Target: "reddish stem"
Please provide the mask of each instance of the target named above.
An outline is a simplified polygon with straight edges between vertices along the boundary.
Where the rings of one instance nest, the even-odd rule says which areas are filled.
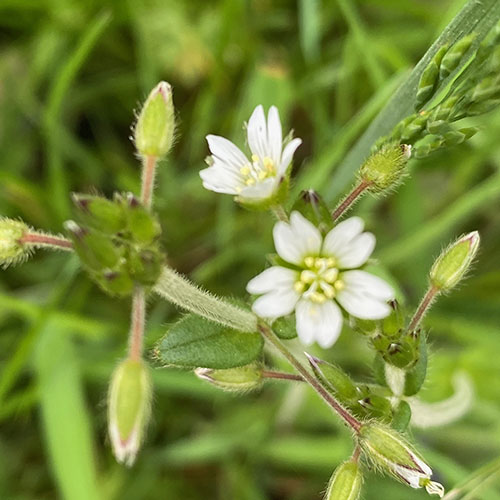
[[[295,374],[291,374],[289,373],[272,371],[264,370],[261,375],[265,378],[284,380],[298,381],[303,382],[304,380],[302,376]]]
[[[130,359],[137,360],[141,360],[145,320],[145,296],[143,287],[137,287],[134,292],[132,306],[130,340],[129,355]]]
[[[348,209],[364,192],[368,188],[370,184],[365,181],[361,181],[342,201],[335,209],[332,214],[332,220],[337,221]]]
[[[66,238],[41,234],[37,233],[27,233],[19,239],[19,243],[24,244],[40,245],[49,246],[55,247],[64,250],[72,250],[73,246],[72,242]]]
[[[150,209],[152,204],[152,195],[154,187],[156,169],[157,157],[149,155],[145,157],[143,165],[142,177],[141,200],[146,208]]]
[[[430,307],[439,291],[436,287],[430,287],[429,289],[423,298],[410,322],[408,328],[408,332],[411,332],[415,330]]]

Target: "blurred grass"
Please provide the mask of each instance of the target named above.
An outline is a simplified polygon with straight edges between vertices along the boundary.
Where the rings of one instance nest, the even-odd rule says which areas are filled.
[[[204,137],[208,132],[226,135],[243,145],[243,124],[256,104],[278,104],[284,121],[305,141],[297,153],[295,192],[312,185],[331,198],[344,190],[366,149],[354,149],[356,156],[345,156],[464,1],[280,0],[145,1],[5,0],[0,3],[0,214],[22,218],[34,226],[57,233],[68,214],[67,190],[90,191],[139,190],[139,171],[128,136],[134,109],[159,78],[173,83],[180,131],[173,155],[161,165],[157,205],[165,228],[164,244],[175,267],[217,292],[241,296],[247,280],[263,268],[265,254],[271,250],[271,217],[239,210],[230,199],[203,190],[197,174],[207,153]],[[65,498],[134,499],[306,500],[319,499],[333,468],[349,451],[349,437],[312,393],[291,393],[283,386],[273,384],[259,394],[235,398],[208,388],[187,372],[156,370],[155,418],[136,467],[129,472],[114,464],[105,435],[105,393],[111,371],[124,352],[129,313],[127,301],[112,301],[100,293],[65,255],[39,253],[30,263],[1,272],[0,286],[0,499],[16,500]],[[500,116],[498,112],[480,119],[484,129],[472,142],[412,165],[412,178],[391,198],[364,201],[357,207],[379,239],[377,256],[406,292],[411,306],[425,289],[425,273],[439,249],[456,234],[478,228],[484,241],[477,268],[461,290],[443,299],[428,318],[432,343],[431,370],[424,397],[435,401],[450,394],[452,372],[461,367],[473,377],[478,397],[470,415],[448,428],[414,434],[448,488],[500,454],[500,366],[497,359],[500,348],[500,214],[498,168],[500,164]],[[346,330],[328,356],[359,377],[366,376],[371,355],[357,335]],[[425,498],[425,494],[370,474],[364,496],[366,500]],[[168,304],[151,300],[147,343],[151,346],[178,313]],[[491,490],[476,498],[500,499],[499,491]],[[283,401],[296,398],[294,413]],[[371,126],[372,138],[386,130]]]

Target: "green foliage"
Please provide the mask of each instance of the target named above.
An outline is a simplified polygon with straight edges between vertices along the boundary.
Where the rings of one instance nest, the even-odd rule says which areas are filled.
[[[190,368],[200,367],[218,369],[227,369],[247,365],[260,357],[263,345],[263,338],[257,333],[241,332],[223,327],[193,314],[189,314],[170,327],[167,334],[159,341],[155,349],[155,355],[162,364]]]

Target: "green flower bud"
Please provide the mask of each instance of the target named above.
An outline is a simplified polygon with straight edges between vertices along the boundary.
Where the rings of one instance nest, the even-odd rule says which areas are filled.
[[[358,463],[353,461],[347,461],[342,464],[336,469],[329,482],[327,490],[323,500],[357,500],[360,496],[363,478]]]
[[[444,45],[439,49],[423,72],[419,82],[416,97],[415,109],[418,110],[433,96],[436,89],[439,78],[439,69],[443,58],[448,49],[448,45]]]
[[[29,247],[21,242],[21,238],[29,231],[29,227],[23,222],[4,217],[0,217],[0,265],[2,268],[6,268],[10,265],[18,263],[27,259],[31,252]]]
[[[397,431],[378,423],[370,422],[361,427],[359,433],[359,443],[366,457],[385,472],[391,475],[401,482],[415,489],[425,487],[429,494],[435,494],[441,497],[444,495],[444,489],[441,484],[431,481],[432,470],[414,450],[408,442]]]
[[[118,203],[99,196],[88,195],[76,193],[72,193],[72,199],[74,204],[78,211],[78,217],[83,223],[94,229],[110,234],[119,232],[123,230],[125,225],[125,219],[123,207]]]
[[[172,97],[172,88],[167,82],[160,82],[150,93],[139,115],[134,131],[134,140],[137,151],[143,156],[163,157],[168,153],[173,143],[175,126],[174,109]]]
[[[200,378],[223,390],[230,392],[248,392],[260,388],[262,384],[262,367],[260,363],[252,363],[245,366],[227,369],[221,369],[197,368],[194,373]]]
[[[371,192],[376,193],[380,193],[388,189],[396,187],[404,178],[406,174],[405,169],[407,162],[411,155],[411,145],[393,143],[382,147],[381,149],[370,156],[361,167],[358,175],[361,182],[367,183]]]
[[[141,204],[133,195],[129,194],[127,198],[128,206],[126,212],[128,228],[133,240],[138,243],[143,244],[148,244],[153,242],[158,239],[161,233],[161,227],[156,217]]]
[[[443,251],[433,265],[430,272],[430,281],[433,287],[441,291],[448,291],[458,284],[461,279],[465,276],[470,267],[479,247],[480,237],[478,232],[474,231],[460,238]]]
[[[108,414],[108,429],[114,454],[118,462],[131,466],[134,462],[137,454],[150,416],[152,393],[151,381],[147,365],[141,360],[128,359],[120,363],[113,375],[109,391]]]
[[[352,399],[357,397],[357,391],[356,386],[349,376],[344,371],[338,367],[325,361],[305,353],[314,373],[323,385],[338,395],[341,400]]]
[[[446,53],[443,58],[441,62],[440,73],[440,78],[443,79],[449,76],[458,66],[462,58],[469,49],[471,45],[477,36],[474,32],[469,35],[464,37],[455,43]]]

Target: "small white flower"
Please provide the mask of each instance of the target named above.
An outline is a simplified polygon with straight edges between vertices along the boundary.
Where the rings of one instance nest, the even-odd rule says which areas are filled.
[[[211,153],[211,166],[200,172],[204,187],[215,192],[236,195],[241,200],[256,202],[268,199],[275,194],[281,182],[285,177],[295,151],[302,141],[297,138],[284,143],[278,110],[275,106],[271,107],[266,121],[263,107],[259,104],[254,111],[250,118],[247,128],[247,137],[251,155],[251,160],[232,142],[220,136],[208,135],[207,140]]]
[[[298,336],[304,344],[309,345],[316,341],[324,348],[332,346],[340,334],[343,321],[340,305],[350,314],[358,318],[375,320],[386,317],[391,311],[387,302],[394,299],[394,291],[385,281],[367,272],[355,269],[365,264],[375,246],[374,234],[363,232],[364,222],[358,217],[352,217],[338,224],[323,238],[319,230],[298,212],[292,212],[289,223],[279,222],[275,225],[273,233],[275,246],[278,254],[291,267],[272,266],[251,280],[246,287],[249,293],[262,295],[253,303],[253,310],[260,317],[272,319],[287,315],[295,311]]]

